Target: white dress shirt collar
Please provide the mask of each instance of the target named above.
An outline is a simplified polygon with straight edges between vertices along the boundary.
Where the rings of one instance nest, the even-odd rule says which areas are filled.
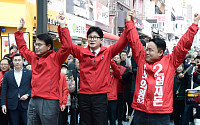
[[[94,51],[90,48],[90,50],[91,52],[95,52],[95,57],[100,51],[101,47],[100,47]]]
[[[14,76],[18,86],[19,87],[21,82],[22,76],[23,67],[20,71],[21,72],[17,72],[14,67]]]

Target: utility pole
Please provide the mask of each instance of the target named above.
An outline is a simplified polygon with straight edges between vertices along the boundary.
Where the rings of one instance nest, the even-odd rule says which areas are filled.
[[[37,0],[37,5],[36,3],[37,7],[37,31],[36,29],[37,33],[35,34],[47,33],[47,20],[48,22],[47,17],[47,0]]]

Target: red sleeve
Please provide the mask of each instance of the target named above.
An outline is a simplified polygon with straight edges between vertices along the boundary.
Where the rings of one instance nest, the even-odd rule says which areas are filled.
[[[27,61],[31,63],[32,61],[32,57],[34,54],[34,52],[30,51],[27,47],[25,39],[24,41],[23,32],[22,31],[18,31],[13,34],[15,34],[15,38],[17,46],[19,50],[19,52]]]
[[[2,86],[1,81],[3,78],[3,74],[1,70],[0,75],[0,97],[1,95],[1,90]]]
[[[194,72],[193,75],[198,75],[198,73]]]
[[[126,68],[120,65],[119,67],[120,71],[120,80],[119,78],[120,82],[124,82],[122,78],[122,76],[126,70]]]
[[[69,30],[68,28],[62,28],[58,27],[58,31],[60,40],[62,45],[60,49],[56,52],[56,56],[54,57],[56,57],[55,61],[56,61],[60,64],[58,65],[62,65],[67,58],[70,53],[72,44],[72,40],[70,35]]]
[[[117,42],[118,43],[116,43],[112,45],[108,48],[110,50],[111,54],[111,59],[116,55],[122,51],[126,46],[128,42],[126,35],[127,35],[126,30],[126,26],[122,34]]]
[[[80,61],[80,50],[83,49],[81,46],[75,45],[73,42],[72,44],[71,53],[74,57],[79,59]]]
[[[113,71],[115,78],[119,79],[120,77],[120,69],[119,69],[117,64],[116,64],[114,60],[112,60],[111,63],[111,67]]]
[[[62,97],[60,98],[61,100],[60,101],[60,105],[66,105],[67,103],[68,95],[69,93],[66,79],[64,74],[61,74],[60,81],[60,85],[62,85]]]
[[[177,45],[174,49],[174,52],[173,50],[172,54],[173,63],[175,67],[176,69],[184,60],[187,53],[190,49],[192,45],[194,37],[196,34],[199,28],[198,29],[198,25],[193,23],[189,28],[186,33],[182,36]]]
[[[126,24],[127,32],[127,38],[129,42],[132,49],[132,54],[137,65],[138,65],[140,59],[141,61],[141,58],[145,58],[146,53],[141,42],[140,41],[138,33],[134,24],[134,21],[130,20],[132,21],[128,21]]]
[[[80,46],[76,45],[73,43],[72,42],[70,35],[68,28],[67,27],[67,33],[66,31],[67,34],[63,33],[68,36],[68,41],[69,39],[71,42],[70,43],[71,47],[70,50],[71,48],[70,53],[76,58],[78,58],[80,54]],[[59,36],[62,36],[62,30],[65,29],[66,29],[66,28],[63,28],[63,29],[59,27],[58,28],[58,32]],[[63,38],[67,38],[65,37],[60,37],[60,41],[63,41]],[[70,39],[69,38],[70,36]]]

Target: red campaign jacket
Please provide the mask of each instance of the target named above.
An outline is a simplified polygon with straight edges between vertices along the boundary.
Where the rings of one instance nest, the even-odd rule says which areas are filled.
[[[66,79],[65,75],[62,73],[60,73],[59,88],[60,97],[59,95],[60,99],[59,97],[60,107],[62,105],[66,105],[67,103],[67,101],[69,93]]]
[[[46,99],[60,100],[59,99],[59,85],[60,73],[61,67],[64,62],[68,56],[70,52],[71,43],[72,43],[71,37],[70,37],[68,28],[63,28],[62,30],[59,26],[59,33],[62,45],[60,49],[56,52],[54,52],[54,50],[49,51],[44,55],[42,57],[38,56],[35,52],[30,51],[27,47],[26,43],[23,36],[23,32],[19,31],[15,33],[15,39],[21,55],[30,63],[31,63],[32,69],[32,79],[31,84],[32,88],[31,95],[32,98],[36,97],[40,97]]]
[[[2,88],[1,80],[3,79],[4,75],[2,71],[0,73],[0,97],[1,95],[1,86]],[[0,103],[1,103],[1,102],[0,101]]]
[[[117,89],[118,83],[120,76],[120,68],[119,70],[117,63],[116,65],[115,61],[111,61],[111,67],[113,71],[110,73],[110,77],[109,92],[107,94],[107,100],[117,100]]]
[[[122,78],[122,76],[126,70],[127,69],[123,66],[120,65],[118,66],[120,70],[120,78],[118,82],[117,93],[124,93],[125,89],[125,84]]]
[[[72,45],[71,54],[76,58],[78,58],[80,67],[80,86],[79,93],[84,94],[96,94],[105,93],[109,92],[108,87],[109,82],[110,84],[110,78],[109,80],[110,74],[110,62],[112,58],[124,49],[128,42],[126,38],[126,29],[124,29],[124,31],[120,37],[119,41],[108,48],[101,45],[101,47],[100,51],[97,55],[96,58],[90,50],[89,46],[86,48],[81,47],[72,43]]]
[[[155,62],[150,64],[146,62],[146,54],[144,49],[141,43],[135,26],[133,21],[129,21],[128,24],[129,26],[127,30],[127,38],[129,39],[133,54],[133,56],[136,62],[138,67],[137,70],[137,76],[136,80],[134,96],[133,99],[132,108],[148,113],[157,113],[161,114],[172,113],[173,109],[172,107],[173,105],[173,88],[175,71],[179,65],[183,62],[185,57],[187,53],[190,49],[191,48],[194,37],[198,30],[198,25],[194,24],[191,25],[187,31],[182,37],[179,41],[172,54],[165,55],[161,58]]]

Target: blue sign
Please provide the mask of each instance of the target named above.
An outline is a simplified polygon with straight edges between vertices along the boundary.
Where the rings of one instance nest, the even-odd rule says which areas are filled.
[[[4,26],[1,30],[2,32],[6,32],[6,28]]]

